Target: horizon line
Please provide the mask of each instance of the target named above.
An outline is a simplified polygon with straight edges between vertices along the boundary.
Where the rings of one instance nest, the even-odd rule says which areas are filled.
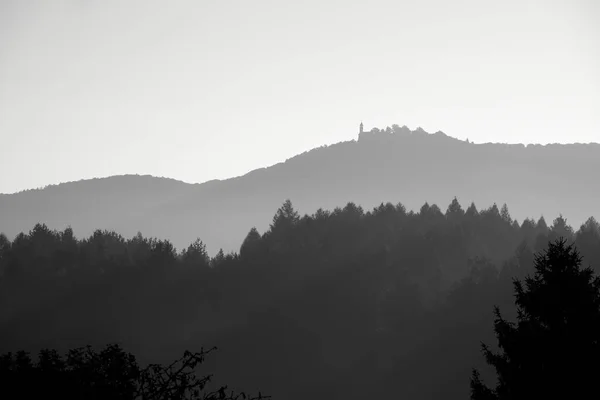
[[[50,183],[43,186],[23,189],[11,192],[1,192],[0,196],[15,195],[32,191],[41,191],[52,187],[85,181],[100,180],[119,177],[126,177],[131,176],[156,178],[170,180],[189,185],[200,185],[215,182],[220,182],[243,177],[249,174],[262,169],[270,168],[288,161],[309,152],[327,147],[345,143],[359,143],[359,133],[356,138],[329,144],[325,144],[297,154],[282,161],[266,166],[253,169],[242,174],[222,179],[215,178],[200,182],[191,182],[171,177],[140,173],[124,173],[112,175],[89,177],[84,177],[77,180],[65,181],[54,183]],[[422,132],[434,136],[441,133],[448,138],[454,140],[472,145],[501,145],[531,147],[539,146],[544,147],[548,146],[589,145],[600,145],[600,142],[575,142],[563,143],[559,142],[537,143],[526,143],[486,142],[477,143],[467,139],[461,139],[447,134],[440,130],[433,132],[428,132],[420,126],[412,130],[406,125],[393,124],[384,128],[372,127],[371,130],[364,130],[362,135],[372,133],[374,129],[380,131],[374,133],[375,135],[382,134],[389,134],[385,131],[389,128],[392,129],[390,136],[397,135],[393,130],[393,126],[397,126],[401,129],[406,127],[412,134]]]

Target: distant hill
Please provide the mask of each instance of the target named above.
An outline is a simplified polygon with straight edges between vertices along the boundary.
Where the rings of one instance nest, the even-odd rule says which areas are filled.
[[[413,130],[395,125],[385,130],[374,129],[360,135],[359,139],[314,149],[267,168],[259,169],[240,177],[200,184],[189,184],[171,179],[132,175],[78,181],[7,195],[0,195],[0,230],[12,239],[17,233],[31,229],[38,222],[45,222],[50,228],[63,229],[70,224],[78,238],[90,235],[94,229],[110,229],[129,237],[140,231],[145,235],[169,239],[180,249],[199,237],[207,244],[207,248],[212,255],[220,248],[237,251],[247,232],[254,226],[262,232],[267,228],[276,210],[288,197],[300,213],[312,214],[319,208],[329,209],[353,201],[368,210],[382,202],[402,203],[416,213],[424,203],[436,204],[444,211],[455,195],[465,208],[473,201],[479,209],[506,202],[512,215],[520,221],[527,217],[539,218],[542,214],[550,224],[561,212],[575,229],[590,216],[600,216],[600,144],[559,144],[541,145],[473,144],[450,137],[441,132],[430,134],[420,129]]]

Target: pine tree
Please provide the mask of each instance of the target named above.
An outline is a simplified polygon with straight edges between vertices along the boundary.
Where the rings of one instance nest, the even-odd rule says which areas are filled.
[[[562,238],[549,244],[547,250],[535,256],[535,274],[526,278],[523,282],[514,280],[516,303],[518,315],[516,324],[503,319],[498,308],[495,308],[495,331],[501,352],[493,353],[487,345],[482,345],[486,361],[496,369],[498,381],[495,389],[490,389],[481,381],[478,371],[474,370],[471,382],[471,400],[492,399],[542,399],[547,398],[568,399],[598,397],[597,381],[600,371],[600,277],[595,276],[591,268],[581,269],[582,259],[577,250]]]
[[[460,219],[465,213],[461,206],[456,197],[454,197],[451,203],[448,207],[446,213],[446,217],[450,219],[454,218],[456,219]]]
[[[241,246],[239,251],[240,257],[244,258],[245,260],[249,259],[253,259],[255,257],[259,254],[259,249],[261,238],[261,236],[254,226],[249,232],[243,242]]]
[[[295,211],[293,206],[291,200],[287,199],[284,203],[277,211],[273,219],[270,227],[271,231],[275,231],[281,229],[288,229],[299,222],[300,218],[299,214]]]
[[[553,221],[553,224],[550,229],[550,240],[562,237],[568,240],[566,241],[573,242],[575,234],[571,226],[567,225],[567,219],[562,216],[562,214]]]
[[[479,212],[476,207],[473,201],[470,205],[468,208],[465,213],[466,216],[472,218],[473,218],[479,215]]]
[[[501,209],[500,213],[502,220],[510,224],[512,224],[513,221],[509,211],[506,203],[504,203]]]
[[[210,264],[210,258],[206,250],[206,246],[198,237],[193,243],[189,245],[187,249],[184,249],[181,255],[182,262],[186,265],[195,267],[204,268],[208,268]]]

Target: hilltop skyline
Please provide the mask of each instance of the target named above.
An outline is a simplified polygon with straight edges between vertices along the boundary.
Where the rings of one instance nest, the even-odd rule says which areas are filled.
[[[562,213],[575,228],[591,216],[598,216],[596,175],[600,167],[600,144],[532,146],[493,144],[472,144],[439,133],[429,134],[422,130],[409,131],[394,125],[393,133],[365,134],[364,138],[316,148],[266,168],[260,168],[239,177],[196,184],[135,174],[95,180],[81,180],[40,190],[0,196],[0,220],[5,233],[10,236],[31,228],[35,223],[45,222],[52,228],[62,229],[70,225],[78,235],[91,234],[94,229],[113,229],[128,237],[139,232],[152,236],[165,236],[179,248],[188,244],[196,237],[202,237],[212,255],[217,249],[235,250],[252,225],[263,233],[275,210],[289,198],[299,212],[311,214],[320,208],[327,209],[351,202],[368,209],[389,201],[395,204],[400,201],[407,209],[418,212],[425,203],[438,205],[442,210],[454,196],[465,208],[473,201],[477,207],[501,206],[506,203],[513,218],[520,221],[543,216],[550,222]],[[557,191],[555,185],[558,179],[564,180],[561,190]]]
[[[302,2],[243,1],[201,2],[186,0],[169,2],[147,1],[5,1],[0,2],[0,169],[13,171],[0,180],[1,194],[53,183],[129,173],[174,177],[191,183],[227,178],[276,163],[313,148],[354,138],[361,119],[367,127],[399,123],[476,142],[538,143],[599,141],[600,135],[600,35],[600,5],[590,0],[545,2],[534,0],[501,2],[465,0],[450,3],[438,0],[419,2],[311,0]]]
[[[175,177],[138,173],[134,171],[111,175],[85,177],[68,181],[54,182],[47,183],[38,187],[33,187],[25,188],[11,192],[0,192],[0,194],[9,195],[31,190],[39,190],[48,187],[68,183],[73,183],[86,180],[101,179],[109,178],[117,176],[148,176],[167,179],[183,183],[195,185],[215,181],[220,181],[238,178],[258,170],[271,167],[278,164],[283,163],[302,154],[322,147],[326,147],[341,143],[355,142],[360,140],[360,132],[357,130],[354,138],[335,143],[326,144],[298,153],[269,165],[258,167],[248,171],[245,171],[238,175],[219,178],[210,178],[204,181],[188,181]],[[447,135],[442,131],[434,132],[429,132],[420,127],[411,130],[408,126],[402,124],[401,128],[403,131],[410,130],[413,134],[420,131],[429,135],[440,133],[456,141],[467,141],[471,144],[475,145],[482,144],[497,144],[518,145],[522,144],[526,147],[534,145],[539,145],[543,146],[555,144],[567,145],[572,144],[598,144],[598,142],[578,143],[579,142],[567,143],[531,143],[527,144],[519,143],[489,142],[477,143],[468,138],[461,139]],[[365,127],[363,134],[367,136],[374,131],[378,131],[376,135],[386,135],[386,129],[390,129],[389,125],[384,128],[376,127]],[[401,127],[397,123],[390,126]]]

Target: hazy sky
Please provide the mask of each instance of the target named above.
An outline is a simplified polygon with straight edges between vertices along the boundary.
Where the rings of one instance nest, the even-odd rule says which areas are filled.
[[[289,1],[229,0],[160,1],[94,0],[60,1],[0,0],[0,193],[6,193],[65,181],[127,173],[151,174],[195,182],[241,175],[253,169],[270,165],[320,145],[355,139],[361,119],[367,128],[399,124],[479,142],[600,142],[600,2],[595,0],[534,1],[522,0],[389,1],[313,0]]]

